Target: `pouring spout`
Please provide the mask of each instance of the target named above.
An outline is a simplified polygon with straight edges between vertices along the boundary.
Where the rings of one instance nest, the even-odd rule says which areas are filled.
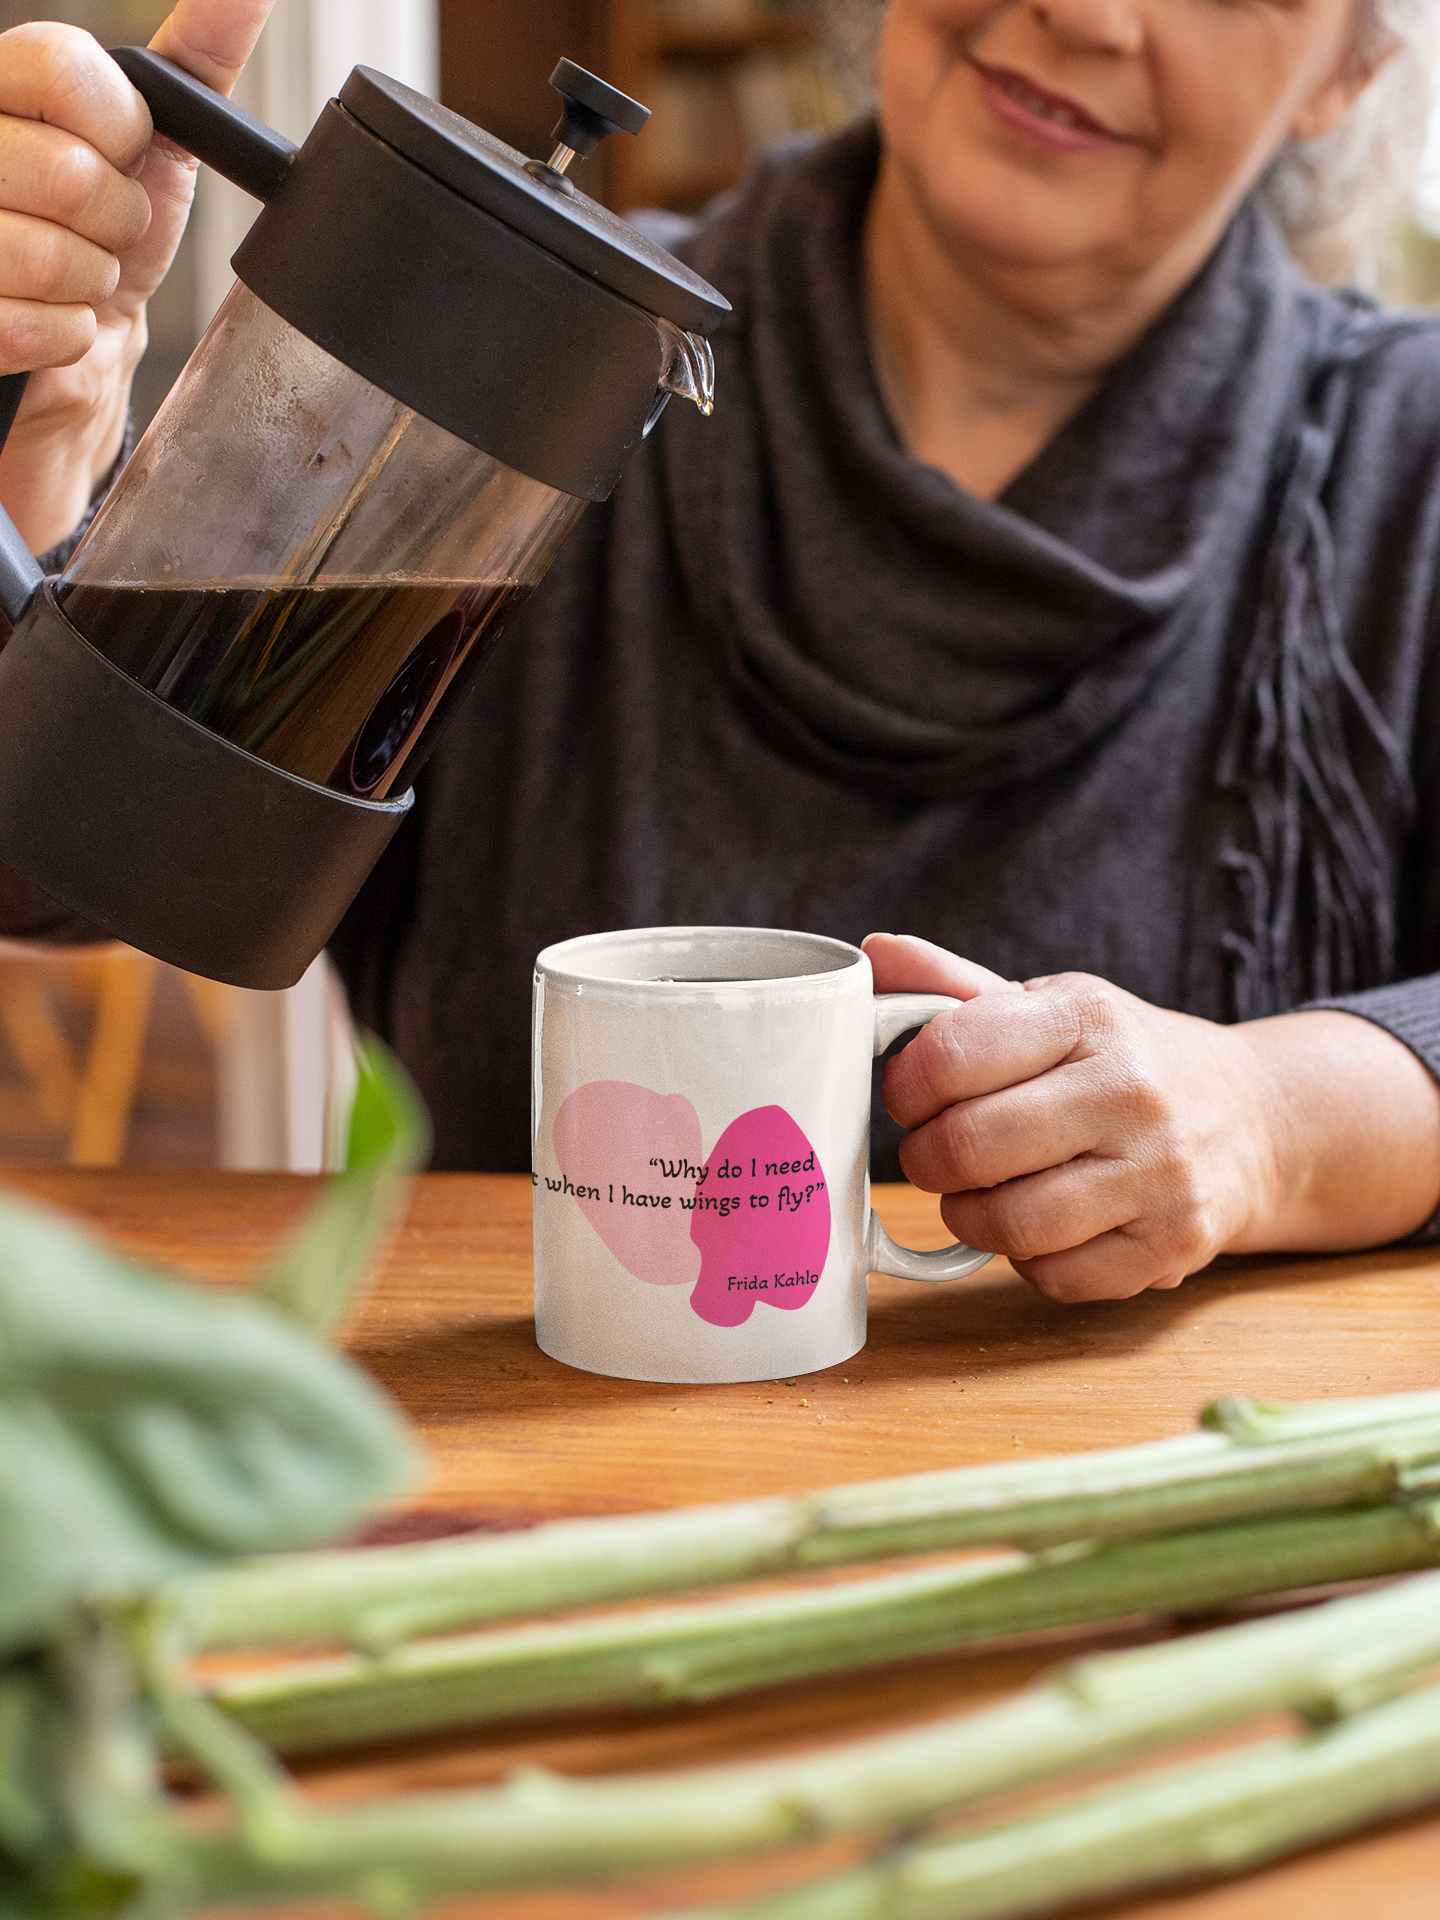
[[[674,394],[690,399],[704,416],[710,416],[714,406],[715,366],[713,352],[709,343],[703,336],[686,332],[667,319],[658,316],[655,321],[662,340],[662,361],[658,384],[658,391],[664,395]]]

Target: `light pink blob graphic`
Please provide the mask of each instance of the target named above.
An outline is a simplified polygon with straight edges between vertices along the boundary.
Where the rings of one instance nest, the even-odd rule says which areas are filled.
[[[560,1195],[570,1193],[611,1253],[638,1279],[653,1286],[690,1285],[696,1280],[702,1256],[689,1235],[690,1215],[681,1205],[681,1196],[689,1202],[702,1161],[700,1123],[693,1105],[682,1095],[662,1096],[638,1085],[617,1080],[582,1084],[565,1099],[555,1116],[551,1136],[561,1178],[542,1175],[546,1188]]]
[[[691,1297],[693,1311],[716,1327],[745,1323],[758,1303],[794,1311],[810,1301],[824,1267],[830,1240],[831,1212],[825,1175],[805,1134],[783,1108],[771,1105],[749,1111],[730,1124],[708,1156],[709,1175],[697,1191],[689,1233],[704,1257],[699,1280]]]

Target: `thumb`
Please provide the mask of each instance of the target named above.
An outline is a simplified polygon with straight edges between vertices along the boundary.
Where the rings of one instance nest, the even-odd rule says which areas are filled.
[[[986,968],[916,936],[873,932],[861,944],[871,962],[876,992],[937,992],[968,1000],[987,993],[1024,991],[1019,983],[1008,980]]]
[[[222,95],[229,95],[273,7],[275,0],[181,0],[151,40],[150,48]],[[197,163],[168,140],[153,141],[136,175],[151,200],[152,219],[145,237],[123,257],[120,282],[102,313],[132,317],[140,311],[168,269],[186,221],[194,188]]]
[[[150,48],[204,83],[228,97],[275,4],[275,0],[180,0],[150,41]]]

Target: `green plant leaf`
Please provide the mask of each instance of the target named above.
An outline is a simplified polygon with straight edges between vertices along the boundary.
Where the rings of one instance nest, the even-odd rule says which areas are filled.
[[[254,1293],[316,1335],[326,1335],[334,1329],[357,1283],[401,1212],[407,1175],[429,1156],[430,1130],[422,1102],[394,1055],[371,1035],[356,1044],[358,1083],[350,1120],[346,1170],[331,1181],[326,1194],[299,1233],[255,1283]]]
[[[155,1920],[189,1909],[193,1843],[174,1819],[164,1796],[127,1630],[159,1630],[142,1601],[169,1577],[239,1556],[272,1553],[330,1538],[412,1474],[413,1454],[396,1410],[361,1372],[317,1343],[308,1329],[331,1324],[399,1206],[405,1174],[425,1153],[424,1113],[398,1065],[376,1042],[362,1050],[349,1165],[248,1299],[183,1287],[118,1258],[64,1220],[26,1202],[0,1196],[0,1920],[97,1920],[134,1911]]]
[[[384,1395],[357,1369],[319,1346],[265,1305],[176,1285],[123,1261],[61,1219],[15,1197],[0,1197],[0,1656],[40,1640],[73,1603],[139,1593],[170,1575],[241,1555],[278,1550],[331,1538],[410,1475],[413,1456],[398,1416]]]

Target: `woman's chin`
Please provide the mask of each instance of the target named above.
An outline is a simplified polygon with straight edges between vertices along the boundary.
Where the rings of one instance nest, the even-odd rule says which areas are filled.
[[[1093,210],[1050,206],[1034,207],[991,201],[981,206],[969,201],[960,205],[931,202],[930,222],[950,257],[958,263],[991,263],[997,268],[1029,273],[1068,272],[1089,258],[1113,251],[1105,233],[1093,231]]]
[[[1019,271],[1066,271],[1092,256],[1103,257],[1125,250],[1136,223],[1132,195],[1076,190],[1011,169],[985,164],[986,156],[954,155],[944,170],[919,171],[892,149],[889,158],[896,164],[882,172],[879,192],[906,227],[917,218],[955,263],[986,260]],[[905,201],[911,203],[908,217],[901,209]]]

